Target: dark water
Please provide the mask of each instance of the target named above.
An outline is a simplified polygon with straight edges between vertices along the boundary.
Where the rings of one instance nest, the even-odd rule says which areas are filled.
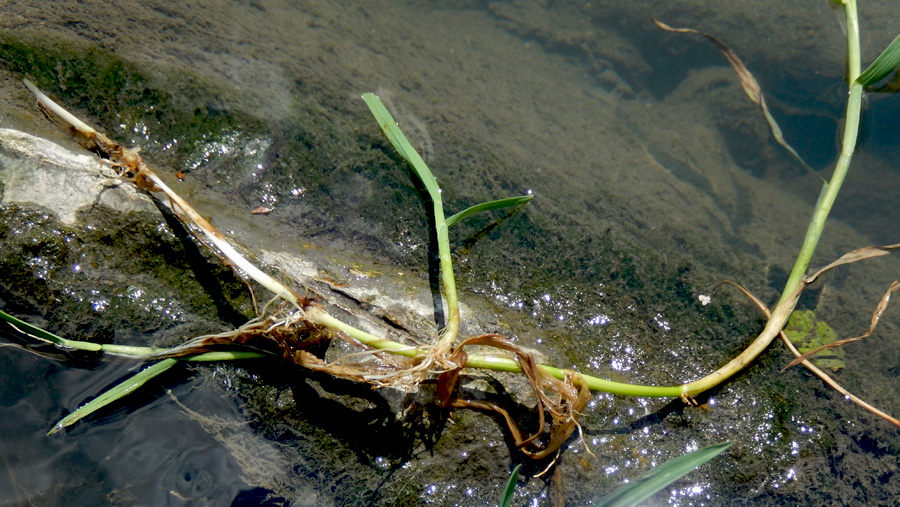
[[[112,503],[154,505],[206,504],[211,505],[229,504],[245,490],[253,489],[239,480],[239,467],[230,453],[194,420],[187,416],[159,387],[113,408],[95,420],[92,428],[82,426],[64,435],[46,436],[49,420],[62,414],[59,407],[73,407],[128,374],[129,365],[104,365],[91,369],[69,368],[29,354],[3,355],[5,378],[3,388],[3,430],[5,434],[3,456],[6,471],[0,484],[3,505],[42,505],[63,503],[82,504]],[[202,390],[197,382],[184,381],[191,376],[183,370],[178,377],[168,376],[166,386],[185,403],[197,400],[220,417],[239,421],[240,412],[234,401]]]
[[[135,3],[20,3],[2,25],[6,33],[106,51],[150,76],[145,84],[125,83],[128,93],[74,92],[79,72],[99,70],[73,56],[46,50],[62,63],[44,85],[124,141],[140,144],[149,160],[187,176],[184,189],[217,224],[252,247],[296,253],[311,243],[426,277],[427,224],[416,191],[395,163],[358,96],[367,90],[381,94],[439,177],[450,209],[531,190],[538,196],[529,207],[478,242],[466,243],[487,221],[464,224],[454,239],[463,297],[489,301],[498,308],[485,324],[547,354],[551,362],[624,381],[673,385],[704,375],[737,353],[761,324],[753,308],[711,287],[723,278],[736,279],[771,304],[789,269],[820,185],[772,141],[760,112],[748,100],[720,55],[703,38],[661,33],[646,17],[713,32],[742,56],[763,87],[787,138],[815,169],[827,174],[833,162],[844,97],[841,29],[828,6],[712,6],[664,1],[638,6],[533,2],[370,3],[189,2],[166,8]],[[491,505],[517,456],[498,422],[479,413],[461,413],[436,436],[406,431],[381,399],[358,387],[265,366],[178,368],[128,401],[51,438],[44,435],[56,420],[128,373],[129,363],[47,360],[8,346],[0,350],[2,364],[2,504],[393,504],[397,503]],[[571,439],[561,461],[568,504],[587,504],[644,470],[694,448],[728,439],[736,443],[720,461],[655,497],[656,505],[887,504],[900,492],[896,471],[900,443],[893,428],[847,403],[804,371],[778,372],[789,356],[778,344],[748,371],[709,395],[707,410],[684,408],[681,403],[596,394],[583,418],[585,443]],[[199,303],[149,280],[140,282],[170,299],[139,323],[127,322],[101,304],[94,316],[65,319],[70,281],[48,282],[46,292],[24,295],[15,276],[39,276],[42,263],[69,269],[79,255],[97,256],[90,246],[73,247],[65,256],[31,249],[33,271],[9,275],[0,293],[7,308],[46,318],[51,328],[87,335],[94,326],[110,338],[172,340],[178,326],[226,327],[234,322],[213,303]],[[850,248],[896,241],[892,123],[891,98],[872,99],[859,154],[814,263],[824,263]],[[840,273],[803,302],[845,336],[860,332],[896,265]],[[849,349],[839,380],[890,413],[900,410],[895,388],[897,360],[889,317],[865,348]],[[862,23],[869,59],[895,35],[885,26],[890,2],[865,3]],[[103,264],[96,301],[122,301],[139,284],[127,267]],[[550,505],[551,481],[535,477],[544,464],[528,464],[516,502]],[[153,103],[143,88],[183,90],[177,98]],[[44,120],[13,109],[5,114],[21,129]],[[28,69],[6,57],[9,88]],[[132,101],[138,105],[119,114],[106,105]],[[248,214],[260,204],[276,208],[268,217]],[[699,294],[714,294],[712,308],[698,304]],[[191,265],[178,265],[180,276],[191,279]]]

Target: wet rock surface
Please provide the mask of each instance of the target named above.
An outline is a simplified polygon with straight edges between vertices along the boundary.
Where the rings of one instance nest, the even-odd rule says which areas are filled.
[[[771,299],[791,263],[818,187],[807,182],[768,138],[764,122],[714,55],[661,79],[657,52],[666,34],[638,41],[627,27],[646,16],[645,7],[566,8],[541,2],[501,2],[440,9],[416,3],[183,3],[169,10],[129,2],[127,17],[108,3],[54,4],[19,2],[3,20],[0,118],[6,125],[70,144],[37,110],[17,79],[24,75],[124,144],[134,144],[190,201],[282,277],[308,285],[362,318],[427,339],[435,334],[434,297],[429,285],[427,208],[357,95],[381,87],[395,104],[402,129],[413,125],[453,212],[483,200],[534,191],[538,196],[526,209],[480,236],[492,217],[477,217],[454,228],[454,245],[468,334],[496,331],[543,353],[551,364],[593,371],[614,380],[670,385],[702,376],[733,356],[761,325],[756,311],[719,290],[708,307],[696,299],[726,276]],[[141,396],[49,440],[42,435],[58,417],[124,376],[128,367],[77,355],[55,364],[6,347],[2,372],[17,372],[3,393],[4,434],[23,436],[8,452],[14,498],[53,501],[79,489],[86,502],[127,503],[140,498],[298,504],[493,504],[511,466],[521,461],[498,419],[474,411],[439,412],[423,392],[376,391],[274,362],[184,368],[165,378]],[[3,221],[0,230],[2,308],[70,338],[161,345],[239,325],[253,314],[249,292],[230,270],[192,245],[162,204],[109,183],[90,154],[33,157],[15,149],[22,135],[6,131],[2,146]],[[788,356],[776,346],[741,376],[710,394],[707,410],[685,408],[679,401],[618,398],[596,393],[583,420],[584,442],[571,438],[560,461],[566,500],[586,504],[642,471],[693,448],[728,439],[736,442],[728,454],[660,497],[660,503],[881,503],[895,495],[897,439],[890,428],[843,401],[801,370],[778,373]],[[856,267],[806,301],[841,334],[856,333],[869,308],[861,296],[884,285],[890,274]],[[872,338],[882,354],[849,351],[840,380],[889,410],[899,406],[890,378],[897,358],[886,336]],[[472,397],[524,398],[515,375],[478,375],[464,385]],[[835,221],[820,248],[822,261],[869,242],[865,234]],[[550,503],[551,481],[534,477],[547,463],[528,463],[516,501]],[[174,461],[151,443],[184,426],[192,429],[173,445],[195,445],[196,460]],[[89,167],[76,186],[71,171],[39,188],[71,156]],[[791,105],[809,117],[843,106],[823,100]],[[56,486],[22,464],[51,454],[63,457],[43,470]],[[804,17],[818,33],[835,32],[828,12]],[[716,33],[727,13],[704,16],[693,26]],[[841,73],[827,51],[803,62]],[[758,60],[775,66],[783,53],[762,48]],[[600,23],[618,9],[623,23],[614,28]],[[693,51],[697,43],[671,38],[679,52]],[[889,171],[875,155],[864,161],[882,175]],[[667,17],[674,7],[657,6],[670,24],[693,21]],[[511,405],[519,418],[529,420],[528,407]],[[275,209],[267,215],[250,214],[258,205]],[[81,460],[88,464],[72,472],[64,464]],[[866,206],[881,217],[876,198]],[[170,387],[184,409],[164,393]],[[849,308],[858,318],[840,320]]]

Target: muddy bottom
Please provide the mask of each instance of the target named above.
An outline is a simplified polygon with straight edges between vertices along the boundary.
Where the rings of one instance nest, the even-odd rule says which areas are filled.
[[[80,149],[39,111],[19,80],[27,76],[85,120],[140,152],[179,192],[283,279],[338,288],[335,299],[431,340],[437,328],[426,202],[359,97],[364,92],[378,93],[436,174],[449,214],[486,200],[533,192],[535,199],[523,210],[493,225],[502,213],[480,215],[454,226],[451,237],[467,334],[498,333],[542,353],[548,363],[624,382],[671,385],[700,378],[736,355],[761,327],[764,319],[740,296],[716,284],[733,279],[773,305],[798,250],[821,183],[772,140],[767,124],[719,53],[704,38],[659,31],[647,17],[711,32],[739,53],[761,84],[786,137],[817,172],[829,174],[845,99],[841,28],[827,3],[793,7],[774,2],[722,6],[690,1],[570,6],[539,1],[477,2],[260,2],[192,1],[166,7],[138,2],[20,2],[5,4],[0,29],[0,123]],[[703,408],[688,408],[679,400],[627,398],[596,392],[582,417],[583,437],[573,436],[562,449],[557,483],[515,449],[501,419],[478,411],[438,411],[428,393],[376,390],[272,361],[178,367],[133,396],[57,435],[44,436],[55,421],[135,369],[137,365],[75,353],[41,357],[2,347],[0,503],[360,505],[433,504],[494,505],[512,467],[525,463],[514,504],[551,505],[557,488],[568,505],[589,504],[648,469],[692,449],[727,440],[735,442],[725,455],[654,497],[655,505],[884,504],[900,494],[896,468],[900,442],[893,427],[846,402],[805,370],[780,371],[790,354],[777,343],[746,371],[702,398]],[[236,327],[253,316],[252,295],[229,269],[193,247],[188,234],[150,202],[127,212],[86,192],[85,205],[67,215],[27,193],[3,172],[0,236],[0,308],[72,339],[169,346],[196,335]],[[852,248],[895,241],[895,140],[883,135],[896,120],[890,98],[873,98],[855,164],[812,264],[821,265]],[[844,337],[859,334],[898,266],[891,258],[842,270],[806,295],[800,304]],[[833,373],[843,385],[888,412],[897,413],[895,324],[887,313],[876,336],[850,347]],[[504,400],[525,425],[535,416],[517,394],[515,378],[473,373],[465,385],[471,395]],[[861,8],[864,53],[870,60],[893,36],[891,2],[866,2]]]

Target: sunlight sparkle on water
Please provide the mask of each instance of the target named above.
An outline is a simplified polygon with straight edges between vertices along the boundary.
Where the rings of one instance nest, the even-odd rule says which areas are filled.
[[[677,502],[679,499],[695,497],[702,495],[705,490],[708,486],[708,484],[698,484],[700,483],[672,490],[669,498],[669,502]]]
[[[50,272],[49,263],[45,258],[39,256],[35,256],[27,261],[27,265],[33,269],[33,272],[36,278],[41,279],[46,279]]]
[[[91,305],[95,312],[101,312],[106,309],[109,305],[109,301],[104,298],[91,299]],[[97,295],[98,291],[91,290],[92,295]]]
[[[663,318],[662,314],[658,313],[652,318],[662,331],[670,331],[671,327],[669,322]]]
[[[138,134],[139,138],[144,141],[149,141],[150,139],[149,129],[147,125],[142,122],[138,122],[133,125],[131,129],[134,134]],[[132,139],[130,144],[134,145],[139,143],[137,139]],[[125,128],[127,127],[123,124],[121,124],[120,127]]]
[[[599,315],[595,316],[588,320],[588,325],[597,325],[601,326],[605,325],[611,321],[611,320],[608,316],[604,314]]]

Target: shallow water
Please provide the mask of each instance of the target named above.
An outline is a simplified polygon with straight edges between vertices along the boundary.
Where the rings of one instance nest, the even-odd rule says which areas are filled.
[[[166,105],[232,119],[195,140],[165,121],[178,116],[142,106],[118,117],[88,97],[69,98],[122,140],[141,145],[149,160],[187,177],[181,188],[225,229],[250,247],[297,253],[316,245],[425,278],[428,235],[421,200],[395,162],[358,96],[378,89],[426,155],[445,191],[448,210],[531,190],[538,196],[527,208],[478,241],[465,242],[489,222],[484,217],[458,227],[456,252],[463,298],[483,298],[499,307],[486,325],[542,350],[554,364],[598,371],[611,379],[670,384],[700,377],[735,354],[758,327],[757,316],[738,299],[709,289],[723,277],[738,281],[772,302],[788,270],[819,188],[770,138],[764,122],[720,56],[701,38],[660,33],[646,19],[648,15],[713,32],[740,54],[761,83],[787,137],[816,169],[827,171],[835,155],[835,132],[843,106],[840,28],[825,2],[812,7],[708,6],[701,2],[566,6],[542,2],[444,3],[440,9],[422,2],[208,2],[188,2],[166,9],[135,3],[22,3],[13,7],[3,29],[85,42],[139,65],[155,85],[189,91]],[[59,502],[134,504],[260,502],[303,504],[491,503],[517,458],[496,421],[477,413],[459,413],[429,447],[408,435],[365,389],[251,365],[180,370],[123,405],[50,438],[43,436],[55,420],[125,374],[127,363],[56,363],[4,347],[3,420],[6,503]],[[639,472],[688,450],[730,438],[737,443],[722,460],[657,497],[657,504],[877,504],[900,490],[894,470],[900,444],[892,428],[847,404],[804,372],[778,373],[788,355],[778,346],[745,374],[711,394],[708,410],[686,409],[678,402],[595,395],[583,422],[590,455],[572,438],[562,459],[568,503],[586,504]],[[878,98],[853,172],[816,259],[822,263],[853,247],[896,241],[892,204],[895,142],[887,135],[891,105]],[[885,272],[860,268],[837,276],[805,302],[845,336],[860,330],[895,264]],[[897,360],[888,322],[870,346],[888,350],[874,358],[864,349],[849,350],[841,381],[889,411],[900,409],[893,385]],[[137,330],[119,329],[115,339],[156,339],[194,317],[220,327],[230,319],[171,297]],[[884,27],[890,2],[867,2],[862,9],[865,44],[880,48],[895,35]],[[534,477],[543,466],[529,464],[516,501],[549,505],[551,482]],[[13,109],[3,114],[22,129],[34,124],[54,135],[40,116]],[[118,280],[95,301],[115,301],[134,282]],[[63,291],[52,292],[24,313],[42,314]],[[1,297],[25,306],[8,282]],[[698,294],[713,294],[713,307],[699,305]],[[248,213],[259,205],[275,208],[268,216]],[[167,388],[195,415],[175,404]]]

